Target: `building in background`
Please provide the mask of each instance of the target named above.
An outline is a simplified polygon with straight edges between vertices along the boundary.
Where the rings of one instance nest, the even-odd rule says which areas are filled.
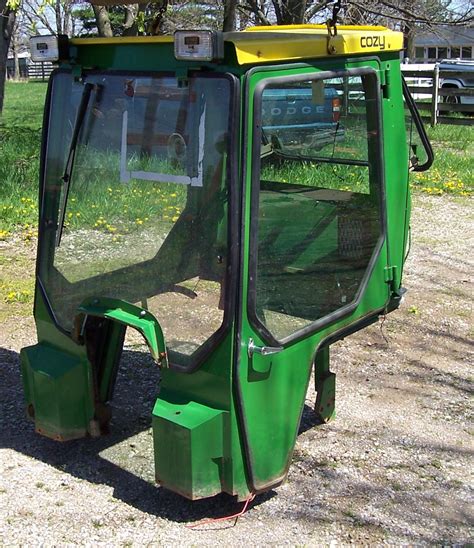
[[[444,27],[438,27],[430,31],[424,31],[419,33],[415,38],[415,59],[410,61],[419,62],[435,62],[444,59],[466,59],[470,60],[474,59],[474,27],[467,28],[461,27],[446,26]]]
[[[30,59],[30,55],[27,51],[17,54],[18,60],[18,66],[16,70],[15,65],[15,59],[13,55],[9,55],[7,61],[6,65],[7,79],[11,79],[28,78],[28,64]],[[19,74],[15,73],[19,70]]]
[[[29,51],[25,51],[18,54],[18,64],[16,69],[16,66],[14,55],[9,55],[6,66],[7,75],[7,79],[31,79],[42,80],[44,81],[48,79],[53,69],[53,65],[49,62],[39,63],[34,63],[31,59]]]

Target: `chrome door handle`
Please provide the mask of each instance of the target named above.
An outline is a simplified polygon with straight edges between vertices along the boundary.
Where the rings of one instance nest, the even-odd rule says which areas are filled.
[[[256,353],[265,356],[275,354],[280,352],[284,350],[284,347],[280,346],[276,347],[262,346],[256,346],[252,338],[250,338],[248,344],[248,355],[251,359],[254,353]]]

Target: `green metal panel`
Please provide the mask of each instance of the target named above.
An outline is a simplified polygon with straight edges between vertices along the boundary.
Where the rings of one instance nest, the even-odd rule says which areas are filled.
[[[409,165],[405,116],[402,92],[400,62],[397,56],[390,55],[383,61],[382,66],[390,76],[389,80],[391,91],[388,98],[383,99],[384,146],[385,165],[387,182],[387,223],[389,242],[389,266],[395,267],[392,285],[394,291],[398,291],[402,279],[406,240],[409,226],[410,208],[408,173],[408,163]],[[397,142],[397,146],[392,145]]]
[[[21,366],[28,412],[30,416],[34,418],[36,431],[51,438],[63,441],[82,437],[88,433],[95,433],[93,424],[94,410],[91,387],[90,368],[87,360],[83,360],[45,344],[38,344],[21,350]]]
[[[330,362],[329,359],[329,346],[318,349],[315,358],[315,388],[317,396],[314,409],[316,414],[322,422],[327,422],[335,418],[336,379],[336,375],[329,371]]]
[[[109,70],[138,71],[151,71],[172,72],[184,77],[190,71],[210,70],[211,71],[240,73],[242,69],[232,62],[235,58],[235,48],[231,45],[226,43],[226,53],[225,62],[220,64],[186,61],[177,61],[174,56],[174,43],[152,44],[135,43],[137,44],[104,44],[99,47],[89,46],[71,48],[76,56],[76,64],[84,68],[89,68]]]
[[[224,456],[223,439],[225,412],[205,406],[194,401],[183,402],[177,401],[168,393],[162,392],[153,409],[153,427],[155,454],[155,468],[157,481],[164,486],[189,498],[196,499],[211,496],[222,491],[223,460]]]
[[[91,298],[82,303],[78,310],[80,314],[87,316],[88,315],[106,318],[136,329],[143,335],[149,347],[154,360],[162,367],[168,367],[167,353],[162,329],[157,320],[152,314],[144,309],[121,300],[101,297],[103,298]]]

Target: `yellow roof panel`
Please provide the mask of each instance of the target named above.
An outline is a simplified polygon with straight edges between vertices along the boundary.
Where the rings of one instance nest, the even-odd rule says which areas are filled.
[[[338,26],[336,35],[330,37],[326,25],[288,25],[282,26],[252,27],[238,33],[226,33],[225,39],[235,44],[238,62],[242,65],[285,60],[301,60],[309,58],[359,54],[387,51],[400,51],[403,47],[403,33],[395,32],[381,26]]]
[[[269,26],[251,27],[242,32],[234,32],[224,33],[224,41],[234,43],[238,63],[242,65],[293,60],[294,61],[338,55],[370,54],[386,51],[400,51],[403,47],[403,33],[393,31],[381,26],[338,26],[336,35],[330,36],[325,25],[308,25]],[[72,39],[71,44],[78,45],[166,43],[173,42],[173,36],[141,36],[137,37],[85,38]]]

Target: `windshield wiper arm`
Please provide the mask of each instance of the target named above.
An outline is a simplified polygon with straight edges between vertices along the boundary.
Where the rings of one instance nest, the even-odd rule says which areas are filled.
[[[60,208],[60,216],[58,222],[58,228],[56,238],[56,247],[59,247],[63,231],[65,219],[65,212],[67,204],[71,179],[78,139],[85,117],[91,94],[95,86],[93,83],[87,83],[84,88],[77,114],[70,145],[64,172],[61,178],[64,185],[62,198]]]

